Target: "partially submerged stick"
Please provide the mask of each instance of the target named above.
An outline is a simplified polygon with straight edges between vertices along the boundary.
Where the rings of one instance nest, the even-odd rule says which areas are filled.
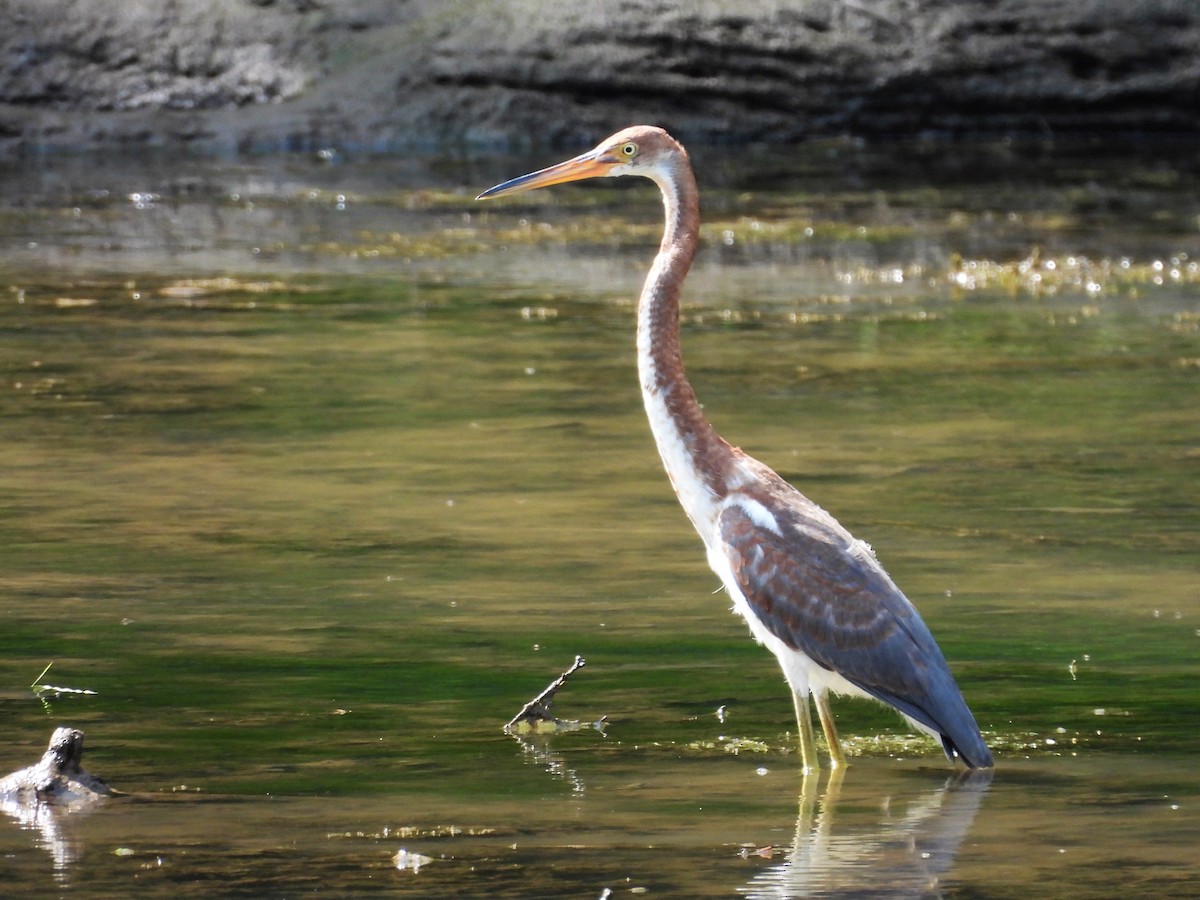
[[[72,688],[40,683],[40,679],[44,677],[53,665],[51,660],[30,686],[35,695],[39,700],[47,713],[51,713],[51,706],[49,701],[67,695],[96,695],[98,692],[88,689]]]
[[[585,665],[584,657],[576,656],[572,665],[560,675],[538,695],[528,702],[515,717],[505,725],[505,732],[553,731],[565,728],[578,727],[578,723],[567,722],[556,718],[550,710],[555,694],[561,689],[572,674]]]

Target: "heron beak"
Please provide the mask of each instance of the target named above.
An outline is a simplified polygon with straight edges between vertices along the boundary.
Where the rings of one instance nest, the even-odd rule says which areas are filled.
[[[542,187],[591,178],[605,176],[618,162],[594,150],[574,158],[538,171],[515,178],[492,187],[477,196],[477,200],[507,195]]]

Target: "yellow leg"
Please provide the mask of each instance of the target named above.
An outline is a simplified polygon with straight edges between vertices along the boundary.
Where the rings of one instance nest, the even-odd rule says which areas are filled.
[[[817,710],[827,744],[830,757],[830,769],[844,768],[845,764],[845,759],[841,749],[828,697],[828,692],[822,692],[815,695]]]
[[[803,770],[806,773],[819,769],[819,761],[816,748],[815,739],[808,702],[807,693],[793,692],[793,697],[798,727]]]

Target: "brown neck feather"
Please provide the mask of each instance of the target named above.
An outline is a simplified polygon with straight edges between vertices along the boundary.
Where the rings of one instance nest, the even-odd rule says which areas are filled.
[[[645,283],[639,303],[638,350],[642,384],[653,430],[668,469],[678,489],[678,473],[674,472],[664,442],[677,434],[706,488],[718,497],[726,493],[726,478],[732,458],[732,449],[715,431],[704,415],[685,373],[680,346],[680,297],[682,285],[696,253],[699,224],[698,192],[692,172],[684,156],[659,184],[662,190],[666,215],[666,225],[659,253]],[[668,422],[656,422],[651,402],[656,396],[665,407]]]

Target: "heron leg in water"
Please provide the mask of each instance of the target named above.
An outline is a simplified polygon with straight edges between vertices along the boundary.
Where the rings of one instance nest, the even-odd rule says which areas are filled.
[[[812,724],[807,691],[802,693],[793,691],[793,698],[798,726],[803,770],[805,772],[819,770],[819,761],[816,748],[814,732]]]
[[[844,768],[845,762],[835,725],[827,691],[823,691],[814,694],[818,713],[828,747],[830,758],[830,769],[836,769]]]

